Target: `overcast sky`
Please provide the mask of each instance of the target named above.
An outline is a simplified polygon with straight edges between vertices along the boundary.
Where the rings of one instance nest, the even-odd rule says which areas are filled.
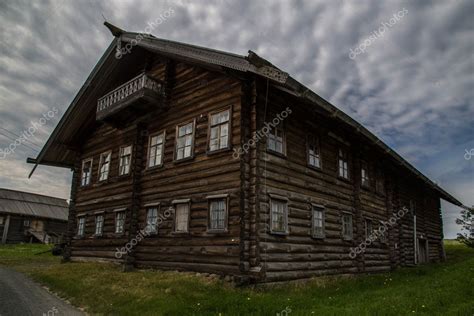
[[[113,37],[103,25],[104,18],[126,30],[142,32],[155,21],[152,34],[158,37],[247,55],[249,49],[268,59],[363,124],[424,173],[466,204],[474,205],[474,155],[469,154],[474,151],[474,0],[435,1],[333,1],[237,1],[223,0],[199,1],[102,1],[80,0],[32,1],[0,0],[0,149],[5,149],[22,133],[35,125],[34,134],[10,154],[0,157],[0,187],[9,188],[68,198],[70,187],[70,170],[40,166],[29,181],[27,176],[32,166],[25,163],[26,157],[35,157]],[[460,209],[443,201],[444,228],[446,238],[453,238],[458,230],[454,221]],[[58,111],[48,120],[39,120],[54,108]]]

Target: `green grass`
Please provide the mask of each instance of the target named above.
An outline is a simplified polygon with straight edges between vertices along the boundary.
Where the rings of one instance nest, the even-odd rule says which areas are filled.
[[[197,276],[191,273],[185,273],[154,271],[139,271],[123,273],[118,266],[100,263],[74,263],[60,264],[60,258],[47,254],[33,255],[47,248],[41,245],[24,245],[0,247],[0,264],[9,266],[28,274],[34,279],[50,288],[61,296],[69,299],[73,305],[84,307],[90,314],[120,315],[274,315],[290,309],[289,316],[304,315],[474,315],[474,250],[454,242],[449,242],[446,246],[448,261],[444,263],[427,265],[414,268],[403,268],[390,273],[347,278],[319,278],[304,284],[285,285],[269,288],[233,288],[221,281]]]

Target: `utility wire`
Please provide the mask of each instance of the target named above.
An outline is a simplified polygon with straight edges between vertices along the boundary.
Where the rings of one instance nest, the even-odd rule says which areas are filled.
[[[15,142],[18,140],[8,135],[1,132],[0,131],[0,135],[2,135],[6,137],[14,142]],[[26,147],[37,152],[38,152],[40,151],[36,149],[32,147],[31,147],[27,144],[23,143],[19,143]]]
[[[0,128],[1,129],[2,129],[15,136],[16,137],[21,137],[21,136],[5,128],[1,127]],[[41,148],[41,146],[32,141],[31,141],[27,139],[25,139],[25,141],[40,148]]]

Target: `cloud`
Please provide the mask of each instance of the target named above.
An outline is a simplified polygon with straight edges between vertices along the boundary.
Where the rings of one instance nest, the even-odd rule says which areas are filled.
[[[252,49],[286,71],[343,110],[383,139],[424,173],[435,179],[467,204],[473,204],[474,160],[463,160],[464,148],[474,148],[474,104],[473,19],[474,2],[468,0],[446,1],[345,1],[238,1],[216,0],[203,3],[195,1],[50,1],[5,1],[0,3],[0,125],[18,134],[51,107],[56,106],[62,114],[112,39],[108,31],[102,24],[102,14],[113,23],[132,31],[140,31],[171,7],[174,11],[174,16],[152,31],[154,36],[243,54]],[[24,163],[27,156],[37,156],[35,151],[22,147],[5,161],[0,161],[0,185],[54,195],[68,196],[69,176],[67,170],[40,167],[30,182],[21,177],[30,170]],[[408,13],[381,36],[375,39],[363,54],[349,59],[349,50],[359,45],[392,16],[405,8]],[[54,126],[49,124],[33,141],[43,145]],[[446,236],[454,237],[457,227],[448,222],[445,227]],[[450,217],[455,215],[457,208],[443,204]],[[0,134],[0,144],[3,148],[11,141]]]

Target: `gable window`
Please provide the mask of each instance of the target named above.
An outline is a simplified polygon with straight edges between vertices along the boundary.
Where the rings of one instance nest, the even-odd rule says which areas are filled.
[[[209,231],[225,231],[227,228],[227,198],[218,198],[214,199],[209,199]]]
[[[324,208],[320,206],[313,205],[312,208],[312,236],[315,238],[323,238],[325,237],[325,233],[324,229],[325,225],[325,221]]]
[[[150,234],[156,234],[157,232],[158,212],[158,208],[156,207],[151,207],[153,208],[148,208],[147,211],[146,224],[145,231]]]
[[[162,165],[163,161],[163,157],[165,138],[165,132],[155,135],[151,135],[149,138],[148,164],[149,168],[157,166]]]
[[[368,166],[366,162],[361,162],[361,185],[365,187],[369,187],[370,183],[369,175]]]
[[[190,204],[189,202],[185,202],[183,203],[176,203],[175,206],[175,232],[188,232],[189,226],[190,208]]]
[[[377,168],[376,177],[376,192],[380,194],[383,194],[385,190],[384,183],[384,176],[382,171],[381,168]]]
[[[319,138],[312,137],[308,139],[308,164],[313,167],[320,168],[321,168],[321,156],[320,151]]]
[[[92,158],[87,159],[83,160],[82,165],[81,184],[81,186],[86,186],[90,184],[91,183],[92,169],[92,162],[93,162]]]
[[[83,216],[78,218],[78,226],[77,235],[80,236],[84,236],[85,230],[85,220],[86,220],[85,216]]]
[[[342,149],[339,149],[338,154],[338,173],[339,177],[341,177],[345,179],[349,179],[348,164],[348,156],[346,151]]]
[[[215,114],[211,114],[210,119],[210,126],[209,147],[209,151],[214,151],[222,149],[226,149],[229,148],[229,140],[230,110],[226,110]]]
[[[270,217],[271,222],[270,229],[271,233],[282,234],[287,234],[288,230],[288,201],[285,199],[281,199],[276,197],[272,197],[270,201],[271,208]]]
[[[353,236],[353,231],[352,214],[350,214],[344,213],[342,216],[342,236],[344,240],[352,240]]]
[[[119,170],[119,175],[124,175],[129,174],[130,170],[131,160],[132,150],[132,146],[131,145],[120,148]]]
[[[95,235],[98,236],[102,236],[103,230],[104,219],[104,215],[102,214],[100,215],[96,215],[95,222]]]
[[[365,222],[365,235],[366,239],[370,237],[371,236],[373,232],[373,228],[372,221],[370,219],[366,219]]]
[[[179,160],[187,158],[192,157],[193,153],[194,139],[194,121],[186,124],[177,126],[176,139],[176,157],[175,155],[176,160]]]
[[[107,152],[100,155],[99,172],[99,181],[103,181],[107,179],[108,177],[110,165],[111,155],[111,151]]]
[[[274,152],[281,154],[285,154],[285,144],[284,131],[282,127],[278,125],[270,128],[269,134],[267,140],[267,149]]]
[[[126,214],[125,211],[117,211],[115,214],[115,233],[124,233],[125,219]]]

